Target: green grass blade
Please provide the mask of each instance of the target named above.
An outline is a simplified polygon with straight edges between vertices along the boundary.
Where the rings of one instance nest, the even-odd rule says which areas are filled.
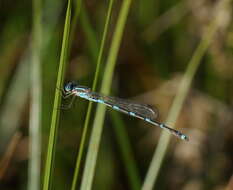
[[[81,20],[81,24],[84,31],[85,29],[85,33],[87,41],[88,48],[90,51],[90,53],[94,59],[93,63],[95,63],[96,60],[98,56],[98,51],[95,51],[99,49],[99,48],[95,32],[94,31],[91,26],[90,20],[87,13],[85,6],[83,4],[83,9],[81,11],[81,16],[80,14]]]
[[[75,4],[74,16],[73,16],[71,24],[70,39],[71,43],[73,41],[76,28],[78,20],[80,15],[82,4],[82,0],[78,0],[74,2]]]
[[[28,189],[31,190],[31,189],[36,190],[40,189],[40,180],[41,172],[40,174],[41,162],[41,133],[40,129],[41,125],[41,107],[42,103],[41,80],[41,51],[42,47],[41,40],[41,32],[42,28],[41,21],[41,0],[33,0],[33,28],[32,51],[32,56],[30,84],[31,94],[31,106],[29,124],[29,129],[30,141],[29,146],[30,146],[29,150],[30,157],[29,161],[28,176],[29,176],[28,183]]]
[[[134,160],[132,149],[130,143],[128,139],[127,133],[125,129],[125,126],[121,118],[119,113],[113,111],[110,114],[113,121],[113,127],[117,140],[123,161],[123,162],[125,165],[125,170],[129,180],[130,189],[135,190],[139,190],[141,186],[141,180],[139,174],[139,173],[135,159]]]
[[[43,190],[48,190],[50,184],[52,171],[53,169],[53,162],[55,150],[56,139],[57,129],[60,112],[59,108],[61,99],[61,95],[60,91],[56,88],[54,103],[50,130],[47,155],[45,166],[45,172],[44,179]],[[65,23],[64,30],[60,60],[58,73],[57,84],[56,82],[57,87],[61,87],[63,83],[64,73],[68,47],[69,33],[70,28],[71,12],[71,2],[72,1],[68,0]]]
[[[185,73],[181,82],[176,96],[169,112],[166,124],[170,126],[174,126],[188,92],[191,86],[191,83],[196,72],[200,64],[201,59],[204,55],[208,48],[211,42],[218,27],[218,14],[215,19],[209,25],[207,30],[192,57],[188,65],[188,67]],[[170,136],[167,132],[163,131],[161,137],[160,137],[158,145],[153,157],[150,165],[143,185],[142,190],[152,190],[155,183],[157,179],[158,175],[160,169],[170,140]],[[220,3],[221,6],[229,0],[226,0],[221,2]],[[190,138],[190,141],[192,141],[192,138]]]
[[[73,181],[72,184],[72,190],[76,190],[75,189],[77,182],[80,166],[81,161],[84,149],[84,144],[85,146],[87,132],[90,120],[90,118],[92,107],[92,102],[89,102],[87,113],[85,120],[82,136],[79,149],[74,175]],[[100,50],[98,55],[97,64],[96,70],[93,83],[92,90],[95,91],[97,83],[97,80],[99,75],[100,65],[102,61],[103,56],[103,52],[106,39],[107,33],[109,26],[112,10],[114,0],[110,0],[109,6],[108,10],[105,24],[104,28],[103,35],[101,43]]]
[[[88,149],[87,157],[84,169],[84,173],[81,184],[81,190],[91,190],[94,175],[97,158],[100,142],[103,127],[103,123],[105,114],[106,107],[102,105],[98,105],[96,115],[94,121],[92,133],[90,139],[90,143]],[[131,2],[131,0],[127,0],[123,1],[116,27],[113,37],[113,40],[110,49],[109,55],[107,60],[107,64],[105,70],[102,84],[101,88],[101,92],[105,94],[108,94],[110,90],[111,82],[113,77],[113,73],[115,66],[118,52],[122,37],[123,32],[128,14]]]
[[[152,44],[162,33],[170,28],[180,22],[181,19],[185,18],[185,17],[189,12],[190,11],[186,6],[186,1],[181,1],[167,11],[154,20],[145,30],[142,34],[142,36],[146,41],[148,43]]]

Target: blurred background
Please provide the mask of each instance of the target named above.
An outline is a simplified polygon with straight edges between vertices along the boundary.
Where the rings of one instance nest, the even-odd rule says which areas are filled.
[[[208,49],[202,58],[177,121],[175,127],[189,136],[190,140],[188,143],[172,137],[157,180],[154,189],[172,189],[197,190],[201,189],[226,190],[233,189],[233,40],[232,1],[228,2],[221,10],[217,9],[218,0],[159,0],[136,0],[132,2],[119,52],[111,89],[111,95],[153,105],[159,110],[159,121],[164,123],[184,73],[192,56],[203,37],[206,28],[217,12],[221,11],[221,15],[216,32]],[[29,90],[31,57],[33,12],[32,2],[27,0],[17,1],[11,1],[1,0],[0,5],[0,144],[0,190],[27,189],[28,180],[29,142],[29,128],[31,97]],[[128,189],[138,189],[143,182],[162,130],[145,122],[108,109],[105,120],[103,136],[94,180],[93,189],[101,190]],[[41,61],[41,87],[42,93],[41,114],[41,179],[42,181],[55,92],[67,1],[41,1],[42,12]],[[65,81],[75,81],[79,84],[91,87],[96,67],[97,58],[109,1],[86,0],[82,2],[81,12],[76,24],[76,28],[70,41],[71,45],[66,67]],[[88,101],[79,98],[71,109],[61,111],[56,148],[54,175],[52,179],[53,189],[70,189],[79,145],[86,113]],[[104,52],[104,59],[101,68],[97,92],[100,86],[106,59],[122,1],[115,1],[113,7],[113,13]],[[128,153],[125,157],[125,147]],[[70,100],[63,100],[64,104]],[[91,122],[94,116],[92,111]]]

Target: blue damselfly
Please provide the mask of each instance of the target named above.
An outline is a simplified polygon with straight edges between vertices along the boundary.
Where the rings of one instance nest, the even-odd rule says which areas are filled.
[[[64,86],[63,93],[63,97],[66,98],[72,96],[72,95],[80,97],[88,100],[91,101],[103,104],[112,108],[115,110],[119,111],[131,116],[141,119],[145,121],[168,131],[174,135],[180,138],[180,139],[188,141],[189,139],[187,136],[176,130],[169,127],[162,123],[157,122],[155,119],[156,119],[158,115],[158,111],[154,109],[148,105],[135,103],[131,101],[119,98],[108,96],[102,95],[98,93],[94,92],[92,92],[90,88],[84,86],[78,85],[77,84],[73,82],[69,82]]]

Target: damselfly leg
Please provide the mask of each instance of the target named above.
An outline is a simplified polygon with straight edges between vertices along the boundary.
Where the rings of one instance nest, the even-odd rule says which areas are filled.
[[[71,97],[71,99],[69,103],[65,105],[63,103],[60,107],[60,109],[65,109],[63,110],[70,109],[75,101],[76,97],[77,96],[71,96],[74,94],[72,92],[68,92],[63,89],[59,87],[55,87],[60,91],[61,91],[61,94],[63,99],[67,99],[67,98]]]
[[[66,104],[62,104],[60,108],[65,110],[69,109],[74,105],[76,98],[76,96],[72,96],[72,97],[69,103],[65,105]]]

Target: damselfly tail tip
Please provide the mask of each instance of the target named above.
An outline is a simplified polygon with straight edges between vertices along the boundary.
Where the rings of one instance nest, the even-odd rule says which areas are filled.
[[[179,137],[183,140],[189,141],[189,140],[188,136],[187,136],[183,134]]]

